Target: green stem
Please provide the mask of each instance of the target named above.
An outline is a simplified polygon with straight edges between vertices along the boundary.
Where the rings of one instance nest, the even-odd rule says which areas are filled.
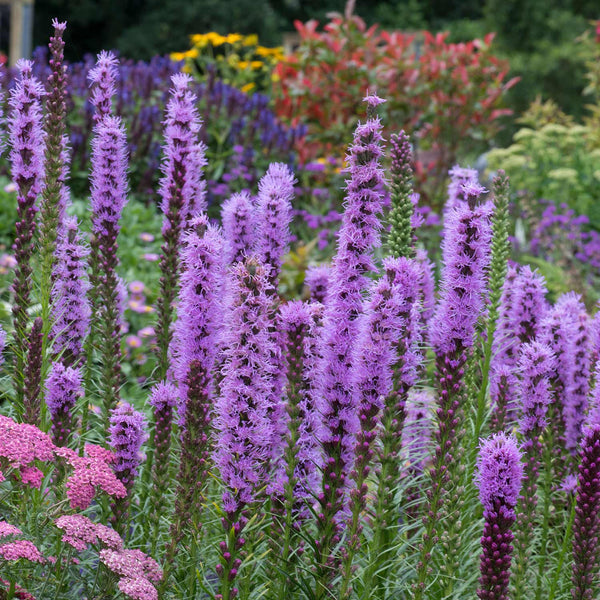
[[[548,543],[551,500],[552,478],[551,459],[552,461],[551,451],[547,443],[544,446],[544,462],[545,468],[543,484],[544,486],[543,502],[542,538],[541,542],[538,563],[538,572],[537,577],[536,592],[535,596],[536,600],[542,600],[542,591],[547,554],[546,551]]]
[[[567,554],[567,548],[570,544],[571,538],[571,532],[576,512],[576,502],[573,497],[569,520],[565,534],[557,567],[552,581],[547,600],[554,600],[556,587],[561,574],[566,554]]]

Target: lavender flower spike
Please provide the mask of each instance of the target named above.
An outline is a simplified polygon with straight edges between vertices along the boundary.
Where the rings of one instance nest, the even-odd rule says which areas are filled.
[[[243,260],[245,256],[250,254],[255,244],[255,231],[256,215],[252,200],[248,192],[244,192],[234,194],[222,204],[221,211],[223,233],[226,243],[224,247],[225,257],[225,263],[229,265]]]
[[[107,116],[94,127],[96,134],[92,143],[91,203],[93,239],[91,261],[92,268],[90,277],[93,288],[93,308],[96,326],[99,330],[102,358],[102,377],[100,382],[103,399],[103,416],[105,425],[108,426],[109,413],[116,405],[118,401],[121,375],[120,362],[121,351],[120,340],[119,280],[116,270],[118,265],[117,250],[117,239],[120,229],[120,218],[127,199],[127,155],[125,131],[119,118]]]
[[[508,588],[510,573],[513,535],[511,529],[516,518],[515,509],[520,492],[523,474],[523,468],[521,464],[521,453],[514,437],[499,433],[482,442],[478,459],[476,482],[479,488],[479,496],[484,508],[484,531],[481,539],[482,551],[480,562],[481,573],[477,595],[482,600],[506,600],[508,596]]]
[[[129,496],[133,487],[134,480],[138,473],[138,468],[145,457],[140,453],[143,442],[147,440],[146,427],[146,422],[143,414],[137,411],[128,403],[122,402],[111,412],[109,433],[110,437],[110,446],[114,451],[116,459],[113,468],[117,477],[123,484],[127,491],[127,496],[116,500],[113,505],[113,526],[122,533],[122,529],[124,525],[124,518],[129,506]]]
[[[177,74],[172,77],[171,97],[167,104],[164,133],[164,156],[161,168],[163,175],[160,183],[161,209],[164,214],[162,232],[164,242],[162,246],[160,292],[157,307],[158,319],[156,328],[157,338],[158,366],[157,378],[161,379],[166,376],[168,368],[168,351],[171,340],[171,326],[173,319],[173,303],[176,297],[178,277],[180,272],[179,250],[181,242],[181,234],[189,225],[190,219],[200,210],[205,210],[204,185],[202,178],[202,168],[205,164],[204,147],[198,140],[200,121],[196,107],[197,98],[189,88],[191,78],[185,74]]]
[[[271,321],[270,317],[273,291],[270,281],[270,269],[255,258],[249,257],[242,263],[236,263],[229,271],[228,293],[223,343],[224,351],[223,377],[220,394],[215,402],[215,423],[217,431],[215,458],[226,490],[223,495],[224,525],[228,540],[222,544],[220,562],[217,569],[221,582],[221,593],[218,597],[226,600],[235,597],[236,593],[231,587],[241,562],[236,555],[243,543],[240,534],[246,522],[242,514],[243,509],[256,500],[259,489],[266,484],[267,466],[271,460],[274,440],[274,425],[271,419],[271,388],[276,372],[279,351],[270,333]]]
[[[52,434],[55,445],[62,447],[68,445],[69,437],[74,431],[74,419],[73,411],[79,398],[83,396],[81,369],[66,366],[60,362],[54,362],[46,381],[46,402],[50,413],[52,424]]]
[[[347,185],[346,207],[342,220],[327,300],[323,335],[324,339],[322,393],[325,403],[323,416],[325,427],[323,442],[325,457],[322,492],[319,497],[320,511],[318,515],[319,545],[317,564],[316,598],[321,599],[327,592],[332,571],[327,564],[331,547],[337,543],[338,530],[335,520],[344,508],[346,483],[352,467],[355,434],[358,430],[357,398],[353,386],[353,375],[350,365],[357,334],[357,320],[362,308],[362,293],[368,284],[367,273],[374,270],[373,249],[380,244],[380,214],[383,208],[384,174],[381,165],[382,153],[382,126],[379,118],[373,117],[358,125],[347,157],[349,178]],[[369,98],[369,112],[376,103]]]
[[[17,189],[17,212],[16,235],[13,247],[16,265],[12,289],[14,295],[13,316],[15,347],[14,386],[18,402],[22,401],[24,392],[23,374],[27,349],[27,327],[29,319],[27,312],[31,302],[30,298],[32,285],[31,280],[32,270],[30,264],[33,251],[34,237],[36,226],[35,219],[37,211],[36,200],[41,190],[44,173],[44,133],[42,127],[42,115],[41,98],[45,93],[42,85],[32,74],[32,62],[21,59],[17,64],[19,75],[15,87],[11,90],[9,104],[11,110],[8,121],[10,147],[11,175]]]
[[[513,570],[514,597],[524,597],[526,593],[527,577],[527,570],[532,542],[532,533],[536,524],[537,484],[539,470],[542,459],[542,445],[540,439],[547,425],[547,410],[553,399],[551,379],[556,367],[556,360],[549,346],[536,341],[522,345],[519,361],[519,370],[521,374],[521,382],[519,395],[521,410],[519,426],[522,439],[522,450],[525,456],[524,479],[523,491],[519,499],[518,522],[515,547],[515,566]]]
[[[576,497],[575,517],[573,525],[573,569],[572,580],[573,586],[571,592],[574,600],[591,600],[598,597],[600,587],[599,566],[600,560],[598,540],[600,533],[600,414],[597,403],[584,430],[579,452],[580,458]],[[595,400],[598,401],[598,378],[596,378]],[[596,377],[600,376],[600,365],[596,366]]]
[[[257,227],[256,252],[263,263],[271,268],[270,276],[271,284],[276,288],[281,269],[282,259],[289,246],[290,233],[289,228],[292,218],[292,206],[293,188],[295,181],[293,174],[284,163],[272,163],[265,174],[259,182],[256,222]]]
[[[53,320],[50,338],[53,342],[52,352],[55,357],[60,357],[61,362],[66,365],[76,365],[82,362],[84,350],[83,345],[89,330],[91,311],[87,294],[90,286],[87,275],[87,258],[90,252],[81,238],[76,217],[67,217],[64,230],[59,237],[54,270],[54,284],[52,290],[52,314]]]
[[[102,51],[98,55],[95,67],[89,71],[88,78],[92,87],[90,100],[95,109],[94,119],[97,125],[106,116],[110,115],[112,111],[112,99],[116,92],[116,88],[117,68],[119,63],[115,55],[111,52]]]

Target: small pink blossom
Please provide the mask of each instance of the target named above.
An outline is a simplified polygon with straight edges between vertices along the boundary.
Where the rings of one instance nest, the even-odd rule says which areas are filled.
[[[139,234],[139,238],[144,242],[150,243],[154,241],[155,237],[153,234],[147,232],[143,232]]]
[[[22,482],[28,485],[33,488],[40,489],[44,476],[43,472],[36,467],[22,467],[20,470],[21,478]]]
[[[15,526],[4,521],[0,521],[0,538],[9,536],[14,535],[19,535],[23,532]]]
[[[23,558],[32,562],[44,563],[45,559],[44,558],[36,546],[31,542],[27,540],[18,540],[6,543],[0,546],[0,557],[7,561],[16,561]]]
[[[159,260],[159,255],[155,253],[146,253],[142,255],[142,258],[146,260],[151,262],[155,262]]]

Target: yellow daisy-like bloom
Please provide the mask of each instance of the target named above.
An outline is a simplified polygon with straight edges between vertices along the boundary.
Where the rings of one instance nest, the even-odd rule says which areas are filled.
[[[244,70],[248,68],[250,65],[251,64],[247,61],[240,61],[237,63],[237,67],[241,70]]]
[[[198,57],[199,56],[199,52],[198,48],[195,47],[184,53],[185,58],[191,58],[193,59]]]
[[[251,61],[250,64],[251,68],[254,69],[259,69],[265,64],[261,61]]]
[[[212,44],[214,46],[219,46],[225,43],[227,38],[215,32],[210,32],[207,36],[209,40]]]
[[[232,34],[228,34],[226,38],[226,42],[230,44],[234,44],[238,42],[243,40],[243,36],[240,34],[234,33]]]
[[[245,93],[247,93],[251,91],[251,90],[255,88],[255,83],[251,82],[252,83],[245,84],[245,85],[241,87],[241,91]]]
[[[178,62],[181,61],[185,60],[185,53],[179,52],[173,52],[175,53],[171,53],[170,56],[171,60]]]
[[[192,43],[192,44],[197,45],[203,44],[205,45],[207,41],[205,35],[203,34],[194,34],[189,37]]]
[[[255,34],[250,34],[244,38],[243,43],[246,46],[250,46],[257,45],[258,43],[258,36]]]

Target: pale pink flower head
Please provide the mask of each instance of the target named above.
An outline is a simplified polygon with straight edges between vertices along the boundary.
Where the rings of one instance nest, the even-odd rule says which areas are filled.
[[[25,540],[18,540],[6,543],[0,546],[0,559],[7,561],[16,561],[23,559],[33,562],[44,563],[45,559],[44,558],[38,549],[31,541]]]
[[[19,535],[23,532],[15,526],[4,521],[0,521],[0,538],[15,535]]]

